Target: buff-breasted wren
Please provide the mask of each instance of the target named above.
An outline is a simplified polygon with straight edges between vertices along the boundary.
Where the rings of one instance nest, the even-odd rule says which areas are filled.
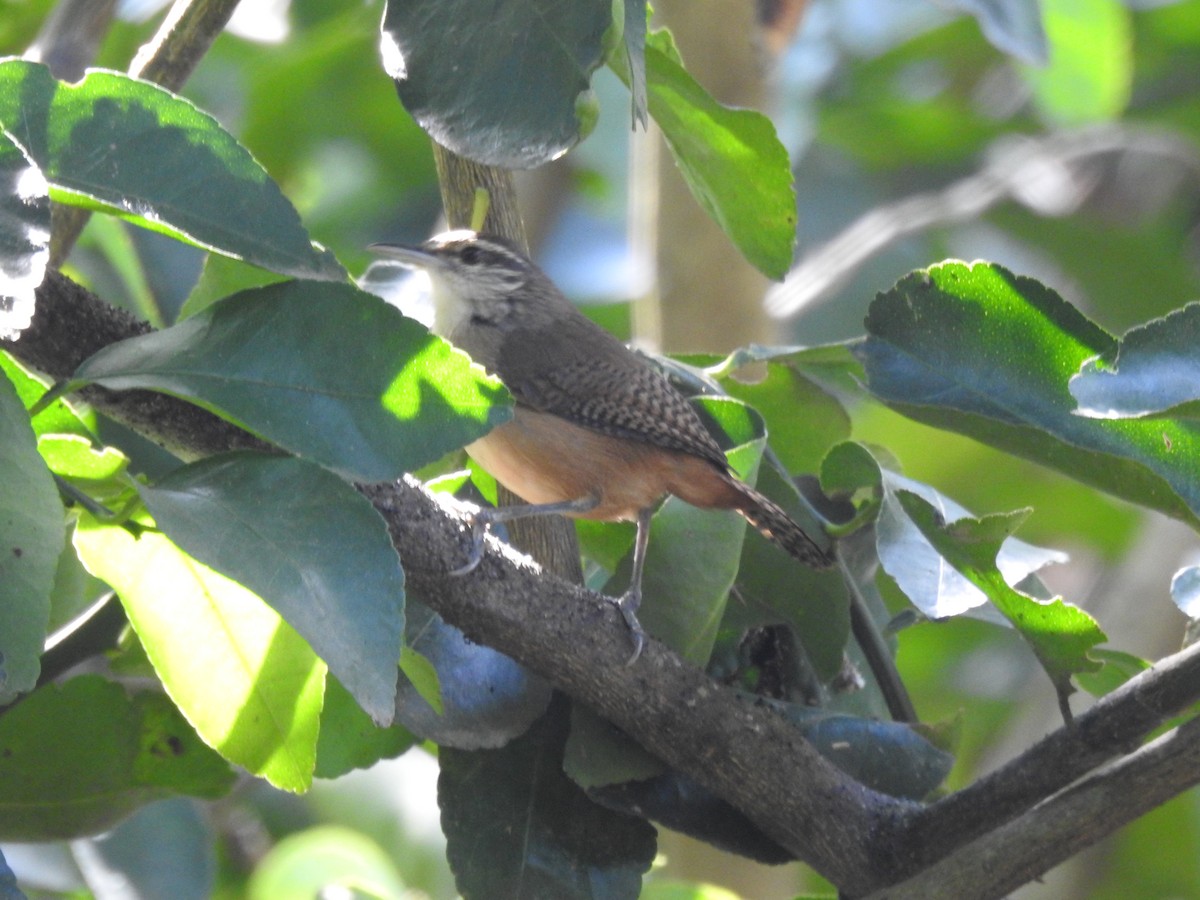
[[[780,506],[731,474],[727,459],[688,400],[655,368],[577,310],[544,273],[508,241],[467,230],[453,230],[434,237],[419,246],[374,244],[372,250],[429,274],[434,305],[434,330],[502,380],[515,399],[514,417],[466,447],[469,456],[528,505],[481,511],[476,517],[475,542],[468,564],[457,571],[470,571],[481,559],[484,533],[491,523],[529,515],[553,513],[605,521],[631,520],[637,523],[631,587],[615,601],[633,635],[636,660],[645,638],[637,617],[651,515],[668,493],[700,508],[734,509],[765,536],[801,562],[822,568],[834,561]]]

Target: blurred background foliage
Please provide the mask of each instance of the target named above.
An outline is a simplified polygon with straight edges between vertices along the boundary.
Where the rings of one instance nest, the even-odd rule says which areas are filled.
[[[868,302],[908,271],[947,257],[984,258],[1041,279],[1115,334],[1195,299],[1200,282],[1196,224],[1200,197],[1200,1],[1043,0],[1047,66],[1029,62],[1040,53],[1036,29],[1012,32],[1006,54],[984,36],[990,13],[972,19],[947,5],[898,0],[810,0],[795,34],[788,28],[759,34],[758,87],[794,162],[799,216],[797,265],[787,282],[767,289],[770,309],[791,311],[761,327],[760,341],[813,344],[858,337]],[[358,274],[373,240],[419,240],[437,226],[440,202],[428,139],[400,108],[376,52],[381,2],[245,0],[233,27],[215,45],[182,93],[219,118],[265,166],[298,208],[311,234]],[[216,874],[217,897],[302,897],[305,874],[347,866],[385,896],[453,897],[437,823],[434,761],[421,750],[293,798],[254,782],[209,808],[181,800],[152,805],[107,838],[59,847],[5,846],[4,854],[29,885],[80,897],[121,854],[151,854],[155,867]],[[855,437],[885,446],[910,476],[929,483],[978,513],[1033,507],[1022,538],[1070,551],[1073,562],[1043,573],[1052,589],[1095,614],[1117,646],[1151,659],[1178,648],[1183,621],[1167,594],[1170,572],[1195,558],[1194,537],[1182,526],[1108,498],[1044,469],[907,420],[875,404],[855,409]],[[628,223],[639,215],[649,137],[630,132],[628,93],[606,69],[595,78],[602,117],[589,139],[562,159],[518,180],[535,255],[566,291],[621,333],[630,328],[626,304],[655,283]],[[957,734],[958,763],[947,787],[958,788],[1055,727],[1054,701],[1013,633],[971,619],[912,627],[901,638],[899,663],[924,721],[950,723]],[[1018,893],[1018,897],[1188,897],[1200,891],[1200,797],[1192,791]],[[172,241],[95,216],[71,262],[73,275],[153,321],[170,322],[191,292],[219,297],[247,275]],[[646,897],[697,896],[674,880],[723,882],[745,897],[785,897],[823,889],[820,880],[797,865],[767,871],[686,841],[663,841],[665,864],[648,879]],[[96,64],[122,70],[162,17],[157,0],[123,0]],[[53,5],[49,0],[0,0],[0,51],[18,54],[31,45]],[[744,44],[748,34],[726,26],[725,13],[752,0],[685,8],[678,30],[719,33]],[[688,69],[720,99],[725,75],[680,40]],[[679,226],[658,229],[658,253],[688,256],[693,234]],[[699,346],[670,348],[724,352],[729,335],[716,331]],[[762,296],[727,297],[754,318]],[[185,833],[218,852],[180,853]],[[791,4],[762,1],[757,9],[789,11]],[[736,265],[733,248],[711,265]],[[1032,1],[992,9],[1034,9]]]

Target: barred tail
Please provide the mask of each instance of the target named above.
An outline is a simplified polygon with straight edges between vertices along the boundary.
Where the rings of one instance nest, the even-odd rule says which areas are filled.
[[[831,551],[823,550],[783,508],[750,486],[731,478],[730,480],[744,501],[735,507],[745,519],[765,537],[799,561],[816,568],[830,568],[835,561]]]

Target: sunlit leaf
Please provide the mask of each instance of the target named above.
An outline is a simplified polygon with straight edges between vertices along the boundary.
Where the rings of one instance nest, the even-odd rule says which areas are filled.
[[[661,31],[649,35],[645,54],[650,113],[659,127],[693,196],[753,265],[771,278],[782,278],[792,262],[796,224],[795,205],[789,157],[769,119],[757,111],[725,107],[713,99],[684,69],[669,33]],[[617,66],[617,74],[630,84],[631,74]]]
[[[88,569],[117,590],[129,618],[168,693],[204,741],[229,760],[285,790],[300,791],[311,785],[326,667],[288,624],[248,590],[187,556],[161,534],[143,529],[137,538],[125,528],[101,523],[84,513],[75,532],[75,546]]]
[[[909,275],[873,302],[867,319],[868,337],[854,348],[866,369],[870,391],[899,411],[927,424],[964,433],[976,439],[1059,470],[1085,483],[1200,526],[1200,422],[1181,420],[1104,420],[1079,417],[1068,383],[1088,359],[1113,353],[1116,341],[1044,285],[991,264],[948,262]]]
[[[302,636],[379,725],[389,725],[394,714],[397,668],[404,625],[404,575],[384,521],[368,501],[343,480],[316,465],[294,458],[244,452],[212,457],[179,469],[151,485],[138,485],[143,500],[162,532],[194,558],[236,580],[267,602]]]

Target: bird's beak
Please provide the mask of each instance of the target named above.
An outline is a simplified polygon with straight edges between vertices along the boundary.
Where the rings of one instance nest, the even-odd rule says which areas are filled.
[[[381,256],[389,258],[408,268],[424,270],[428,271],[440,267],[442,260],[435,254],[420,246],[383,243],[374,243],[368,246],[368,250]]]

